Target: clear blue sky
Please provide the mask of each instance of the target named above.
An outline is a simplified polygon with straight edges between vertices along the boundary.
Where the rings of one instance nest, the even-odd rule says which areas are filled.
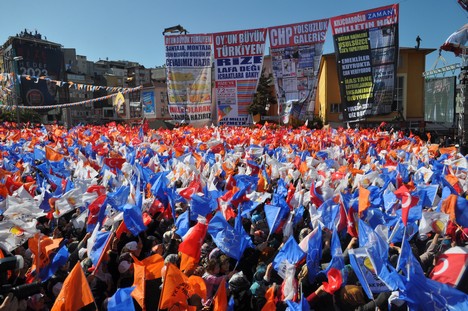
[[[321,19],[369,9],[400,2],[400,47],[414,47],[417,34],[422,38],[421,48],[437,48],[446,40],[448,36],[468,22],[468,15],[459,5],[456,0],[404,0],[400,1],[374,0],[270,0],[266,1],[254,0],[236,0],[232,1],[218,0],[167,0],[88,0],[74,1],[52,0],[17,0],[2,4],[2,14],[0,18],[0,43],[4,43],[9,37],[27,29],[34,32],[36,30],[49,40],[61,44],[66,48],[75,48],[77,54],[87,56],[88,60],[95,61],[100,59],[136,61],[148,68],[163,65],[165,61],[162,31],[166,28],[180,24],[191,33],[209,33],[274,26]],[[323,53],[334,53],[332,41],[331,30],[329,28]],[[452,53],[442,52],[447,64],[460,63],[462,59],[454,57]],[[435,63],[439,53],[434,52],[426,58],[426,68],[430,69]],[[437,67],[444,66],[443,62],[439,61]]]

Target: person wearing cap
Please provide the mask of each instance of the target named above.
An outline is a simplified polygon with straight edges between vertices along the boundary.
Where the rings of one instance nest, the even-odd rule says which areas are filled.
[[[134,274],[134,270],[133,263],[126,260],[122,260],[119,264],[118,266],[119,276],[117,283],[117,288],[122,288],[129,287],[133,285],[134,277],[133,272]]]

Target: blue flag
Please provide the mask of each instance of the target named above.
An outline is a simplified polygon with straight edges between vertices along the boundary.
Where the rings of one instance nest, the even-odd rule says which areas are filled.
[[[177,217],[175,224],[176,228],[177,228],[176,233],[177,234],[181,237],[182,237],[186,234],[190,227],[189,220],[189,215],[188,211],[185,211]]]
[[[328,199],[317,209],[322,219],[324,226],[330,230],[333,230],[335,227],[335,220],[339,212],[340,206],[340,205],[334,202],[333,199]]]
[[[331,261],[327,267],[324,271],[326,275],[331,268],[335,268],[341,271],[344,267],[344,259],[341,245],[338,233],[338,230],[334,230],[332,236],[330,248],[331,248],[331,253],[332,257]],[[344,279],[342,283],[346,283]]]
[[[364,262],[367,254],[364,248],[358,248],[354,249],[349,249],[349,255],[350,263],[364,291],[369,299],[373,299],[373,295],[371,287],[370,288],[368,279],[372,280],[374,278],[370,271],[367,271]]]
[[[422,269],[419,263],[409,248],[409,244],[405,239],[402,243],[407,243],[406,250],[402,250],[399,261],[401,266],[404,267],[402,270],[405,276],[399,275],[406,286],[399,291],[399,298],[406,301],[410,310],[450,310],[454,311],[459,310],[468,310],[468,295],[460,291],[445,284],[426,278]]]
[[[63,266],[67,263],[69,256],[68,248],[64,245],[60,247],[51,260],[50,264],[45,267],[42,268],[39,273],[39,276],[42,282],[46,282],[48,280],[57,272],[59,268]]]
[[[457,201],[455,210],[456,220],[457,224],[461,226],[462,227],[468,227],[468,200],[460,196],[457,199]]]
[[[273,268],[278,271],[281,269],[282,262],[286,260],[290,264],[294,265],[303,259],[306,255],[299,246],[292,234],[284,244],[275,257],[273,261]]]
[[[120,186],[120,187],[113,191],[111,191],[107,192],[107,203],[113,208],[119,211],[123,211],[123,207],[127,202],[130,195],[130,186]]]
[[[218,204],[216,198],[214,201],[211,197],[205,196],[201,196],[196,193],[192,195],[191,200],[192,198],[190,211],[191,211],[190,219],[192,220],[196,220],[198,215],[200,215],[204,217],[206,217],[206,215],[210,213],[218,207]]]
[[[96,237],[94,244],[91,249],[89,256],[92,262],[94,267],[97,267],[98,262],[100,258],[108,240],[111,236],[110,232],[108,231],[98,231]]]
[[[322,256],[322,229],[320,225],[314,229],[315,233],[313,233],[308,242],[308,249],[306,258],[306,262],[308,269],[308,277],[310,282],[313,282],[315,278],[321,269],[320,263]]]
[[[278,227],[282,219],[283,220],[289,213],[289,208],[287,207],[278,206],[266,204],[264,207],[265,215],[270,231],[270,234],[274,233]]]
[[[246,248],[252,246],[251,240],[249,241],[250,237],[246,234],[242,227],[241,223],[239,223],[236,217],[236,228],[233,228],[225,219],[221,212],[217,212],[214,217],[210,220],[207,231],[211,236],[213,240],[219,249],[228,256],[237,260],[240,260]]]
[[[135,310],[131,293],[134,290],[135,286],[130,287],[122,288],[117,289],[117,290],[113,296],[108,299],[108,303],[107,308],[108,311],[133,311]]]
[[[139,209],[136,205],[132,205],[127,203],[123,208],[124,220],[124,222],[127,228],[134,236],[138,236],[139,233],[145,230],[146,230],[146,226],[144,225],[143,220],[141,209]]]

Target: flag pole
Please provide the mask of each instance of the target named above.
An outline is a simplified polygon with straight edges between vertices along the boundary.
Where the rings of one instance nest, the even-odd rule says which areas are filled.
[[[105,254],[109,248],[111,241],[114,239],[115,235],[116,227],[114,224],[111,229],[111,232],[109,236],[103,249],[102,253],[101,253],[95,268],[93,272],[92,271],[92,275],[96,275],[95,274],[98,270],[98,269],[102,262],[105,255]]]

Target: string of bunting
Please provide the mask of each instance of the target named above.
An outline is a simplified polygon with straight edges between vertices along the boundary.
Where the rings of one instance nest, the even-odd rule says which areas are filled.
[[[120,92],[101,97],[84,101],[54,105],[40,106],[17,106],[17,108],[28,109],[42,109],[61,108],[69,107],[87,104],[109,99],[116,96],[120,93],[124,94],[127,93],[136,91],[140,90],[143,86],[137,86],[139,87],[131,88],[126,88]]]
[[[45,76],[39,76],[41,77],[26,75],[17,75],[17,80],[21,82],[21,76],[27,80],[36,80],[33,82],[38,83],[41,79],[53,83],[58,87],[62,87],[67,86],[70,88],[74,88],[79,90],[94,91],[100,90],[104,90],[112,92],[119,91],[121,92],[131,88],[117,87],[99,86],[91,85],[80,83],[75,83],[71,81],[66,82],[64,81],[54,80],[49,78]],[[9,77],[13,77],[15,73],[4,73],[0,75],[0,82],[9,80]]]

